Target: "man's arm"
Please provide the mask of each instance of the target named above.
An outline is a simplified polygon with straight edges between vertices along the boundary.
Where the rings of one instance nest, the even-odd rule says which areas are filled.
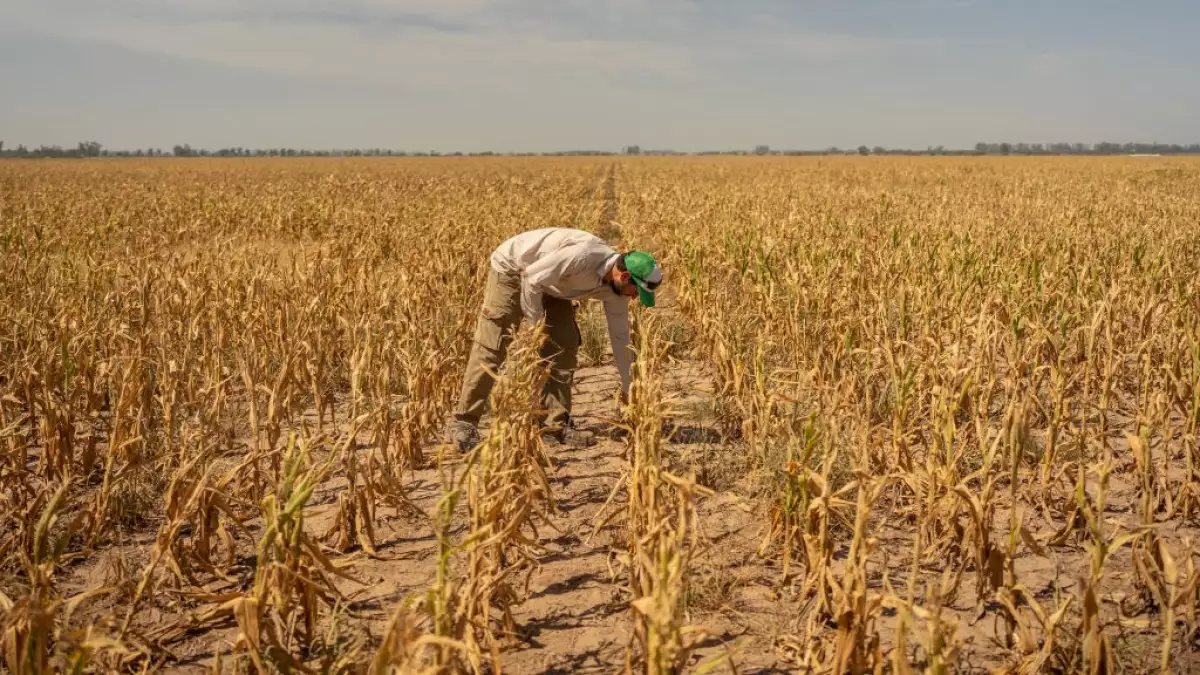
[[[613,300],[605,300],[604,305],[608,329],[615,363],[620,375],[622,384],[622,392],[628,397],[631,383],[631,353],[629,349],[630,337],[628,301],[621,296]]]
[[[538,283],[530,280],[527,276],[523,275],[521,285],[521,307],[524,315],[532,325],[542,320],[545,314],[543,302],[543,291]]]

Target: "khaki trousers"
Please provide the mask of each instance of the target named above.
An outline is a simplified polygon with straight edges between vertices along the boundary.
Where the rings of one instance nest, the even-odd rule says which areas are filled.
[[[486,410],[494,379],[488,371],[498,372],[507,355],[508,347],[523,318],[520,300],[520,276],[501,274],[489,268],[481,312],[478,320],[458,405],[454,414],[456,420],[477,425]],[[539,351],[539,355],[550,362],[550,372],[542,394],[542,407],[549,412],[544,423],[550,427],[560,427],[566,423],[571,409],[571,393],[581,337],[576,321],[575,306],[571,301],[544,296],[547,339]]]

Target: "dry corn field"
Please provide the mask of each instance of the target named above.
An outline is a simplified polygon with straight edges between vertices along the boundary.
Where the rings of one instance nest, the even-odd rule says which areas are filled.
[[[0,162],[0,661],[8,672],[315,673],[1180,673],[1200,670],[1200,161],[1188,159],[822,158],[440,158]],[[545,447],[537,432],[538,326],[524,327],[500,376],[478,448],[461,457],[442,445],[442,431],[459,390],[491,249],[513,233],[544,226],[576,226],[659,256],[667,275],[658,309],[632,309],[637,356],[631,400],[622,407],[600,308],[584,307],[575,414],[601,441],[585,449]]]

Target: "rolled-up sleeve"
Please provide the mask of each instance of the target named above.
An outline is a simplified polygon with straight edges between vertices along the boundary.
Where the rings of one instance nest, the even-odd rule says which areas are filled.
[[[628,301],[624,298],[619,298],[615,300],[605,300],[604,305],[608,330],[615,364],[619,372],[622,384],[622,391],[628,395],[631,383],[631,366],[630,333],[628,313]]]

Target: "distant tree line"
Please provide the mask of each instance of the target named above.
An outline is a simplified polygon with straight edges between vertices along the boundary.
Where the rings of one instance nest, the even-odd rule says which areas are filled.
[[[1002,143],[976,143],[974,154],[1012,155],[1087,155],[1150,154],[1170,155],[1187,154],[1200,154],[1200,142],[1187,145],[1155,143],[1125,143],[1103,142],[1094,144],[1072,143]]]
[[[149,148],[129,150],[110,150],[93,141],[79,143],[75,148],[56,145],[43,145],[31,148],[22,144],[13,148],[0,141],[0,157],[17,158],[73,158],[96,157],[400,157],[523,156],[545,156],[616,155],[618,152],[599,150],[571,150],[552,152],[525,152],[499,153],[491,151],[468,152],[404,151],[381,148],[320,150],[285,148],[257,148],[233,147],[214,150],[194,148],[189,144],[174,145],[169,151],[159,148]]]
[[[52,146],[43,145],[33,149],[27,148],[23,145],[18,145],[15,149],[6,147],[4,141],[0,141],[0,157],[96,157],[105,156],[106,152],[101,144],[93,141],[81,142],[74,148],[65,148],[56,145]]]
[[[79,142],[75,147],[50,146],[42,145],[32,149],[20,144],[13,149],[0,140],[0,157],[15,158],[152,157],[422,157],[503,156],[587,156],[648,155],[669,156],[692,155],[704,156],[725,155],[741,156],[748,155],[816,156],[827,155],[898,155],[903,156],[926,155],[964,156],[981,155],[1167,155],[1200,154],[1200,144],[1126,143],[1102,142],[1093,144],[1069,143],[980,142],[970,149],[947,149],[942,146],[930,147],[923,150],[860,146],[853,148],[832,147],[806,150],[775,150],[766,145],[757,145],[752,150],[736,149],[684,152],[667,149],[644,149],[637,145],[627,146],[620,151],[578,149],[550,152],[518,152],[500,153],[488,151],[474,152],[403,151],[381,148],[318,150],[287,148],[257,148],[233,147],[214,150],[194,148],[188,144],[175,145],[169,150],[150,148],[130,150],[109,150],[96,141]]]

